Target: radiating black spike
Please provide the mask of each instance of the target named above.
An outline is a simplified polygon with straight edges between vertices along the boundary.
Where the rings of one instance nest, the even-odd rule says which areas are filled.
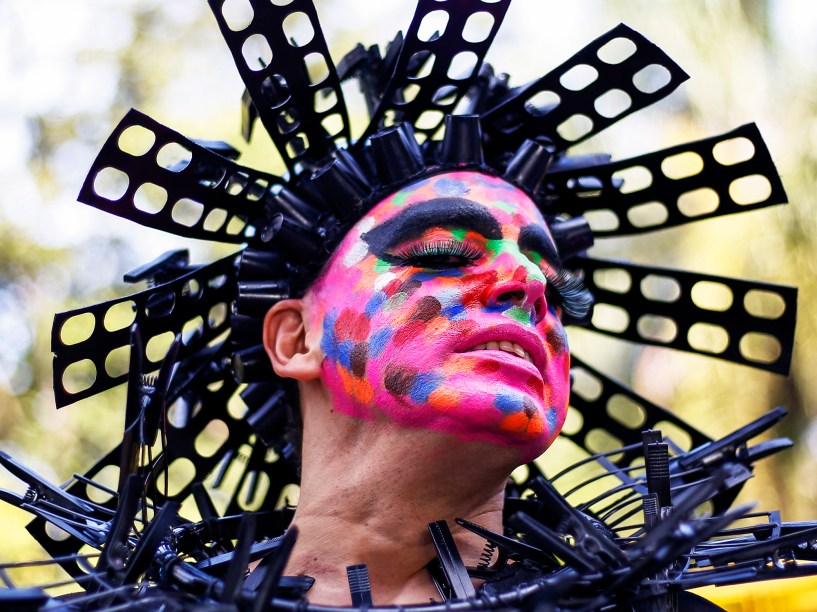
[[[247,382],[267,379],[275,375],[268,356],[263,345],[259,345],[236,352],[233,356],[232,363],[232,369],[235,380],[239,382]]]
[[[238,282],[238,294],[234,306],[236,314],[260,317],[264,316],[271,306],[279,301],[290,297],[289,281],[285,280],[269,280],[265,281]]]
[[[371,145],[379,180],[384,185],[389,185],[417,175],[424,169],[423,157],[412,130],[409,124],[402,123],[379,131],[371,137]]]
[[[177,517],[181,504],[177,501],[168,501],[159,509],[144,533],[140,538],[125,568],[122,584],[134,582],[147,569],[159,546],[166,535],[172,523]]]
[[[217,518],[219,515],[215,506],[209,494],[204,486],[199,482],[193,482],[192,489],[193,497],[200,515],[204,520]]]
[[[223,582],[223,588],[219,599],[223,603],[237,603],[237,599],[241,589],[243,580],[247,573],[251,547],[254,539],[256,524],[255,514],[247,512],[243,514],[240,524],[236,547]]]
[[[479,117],[475,115],[447,115],[445,119],[445,134],[440,153],[440,162],[444,164],[472,165],[482,165],[484,161],[482,146],[482,135]]]
[[[279,191],[268,199],[264,209],[270,218],[278,213],[282,213],[306,228],[314,228],[317,224],[321,214],[315,207],[305,201],[291,190],[285,187]]]
[[[340,149],[332,155],[344,169],[349,173],[355,176],[359,183],[364,186],[369,190],[373,189],[372,184],[372,180],[365,169],[361,166],[359,162],[351,152],[347,149]]]
[[[264,568],[264,576],[263,581],[257,591],[253,607],[251,612],[266,612],[270,607],[270,601],[274,596],[281,579],[284,570],[295,544],[298,534],[298,530],[296,526],[290,526],[285,533],[279,547],[271,561]]]
[[[239,274],[241,279],[246,281],[261,280],[265,280],[286,275],[287,270],[285,262],[280,253],[256,249],[248,248],[242,252],[239,262]]]
[[[271,395],[277,391],[280,385],[275,383],[263,382],[256,382],[248,385],[241,391],[240,396],[242,400],[247,406],[250,411],[254,411],[260,408],[267,400]]]
[[[122,277],[125,283],[135,283],[144,280],[152,286],[168,282],[190,271],[189,251],[185,249],[176,249],[164,253],[155,259],[128,272]]]
[[[556,218],[549,223],[550,230],[560,256],[563,262],[589,249],[594,243],[593,233],[587,220],[583,217],[575,217],[567,220]]]
[[[263,317],[259,316],[250,316],[233,313],[230,318],[230,328],[231,326],[230,340],[235,346],[254,345],[261,339],[263,332]]]
[[[362,203],[370,194],[371,190],[359,178],[355,173],[347,169],[346,164],[337,158],[333,158],[310,176],[312,184],[322,195],[325,201],[331,205],[340,218],[346,218],[353,214],[360,209]]]
[[[326,246],[324,240],[317,232],[306,229],[282,214],[277,214],[268,224],[261,234],[261,241],[275,248],[282,253],[286,253],[286,257],[295,263],[318,264],[324,261],[326,257]]]
[[[437,554],[441,569],[454,599],[466,599],[476,595],[474,587],[468,574],[446,521],[436,521],[428,524],[429,531]]]
[[[281,434],[284,426],[288,419],[290,408],[287,402],[287,394],[284,388],[278,388],[259,406],[252,408],[246,418],[247,422],[265,445],[270,446],[277,436]]]
[[[549,165],[555,154],[555,149],[552,143],[545,139],[535,140],[527,139],[519,148],[509,162],[503,177],[510,182],[518,186],[529,194],[533,194],[537,191],[545,176]]]

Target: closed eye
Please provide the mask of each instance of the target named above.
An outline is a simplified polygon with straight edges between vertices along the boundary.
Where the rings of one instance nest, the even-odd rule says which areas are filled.
[[[470,243],[452,239],[438,241],[418,242],[412,243],[394,253],[393,257],[402,265],[430,269],[442,270],[469,266],[482,257],[485,253],[478,247]]]

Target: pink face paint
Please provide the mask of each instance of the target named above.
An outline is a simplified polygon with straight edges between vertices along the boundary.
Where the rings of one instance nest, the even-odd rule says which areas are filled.
[[[326,355],[321,375],[338,411],[362,419],[383,415],[402,426],[440,430],[465,440],[476,440],[519,447],[527,461],[542,453],[553,440],[564,422],[569,392],[569,357],[566,338],[546,279],[558,271],[558,258],[545,222],[535,205],[524,193],[497,177],[463,171],[437,175],[409,186],[380,202],[351,229],[310,291],[313,315],[323,330],[322,347]]]

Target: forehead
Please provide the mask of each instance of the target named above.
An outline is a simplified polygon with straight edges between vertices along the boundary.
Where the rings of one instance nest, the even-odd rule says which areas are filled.
[[[544,225],[544,220],[532,200],[522,191],[500,178],[472,171],[457,171],[444,173],[427,178],[407,186],[384,199],[374,206],[371,211],[358,223],[370,228],[392,218],[408,207],[421,203],[440,200],[464,200],[484,206],[500,224],[521,227],[532,223]]]

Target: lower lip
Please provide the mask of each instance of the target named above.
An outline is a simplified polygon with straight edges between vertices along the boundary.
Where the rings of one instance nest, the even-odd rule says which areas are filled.
[[[525,371],[526,375],[534,374],[541,378],[542,374],[533,363],[525,359],[507,352],[499,350],[484,349],[475,351],[468,351],[457,354],[462,356],[494,361],[500,363],[503,367],[511,366]]]

